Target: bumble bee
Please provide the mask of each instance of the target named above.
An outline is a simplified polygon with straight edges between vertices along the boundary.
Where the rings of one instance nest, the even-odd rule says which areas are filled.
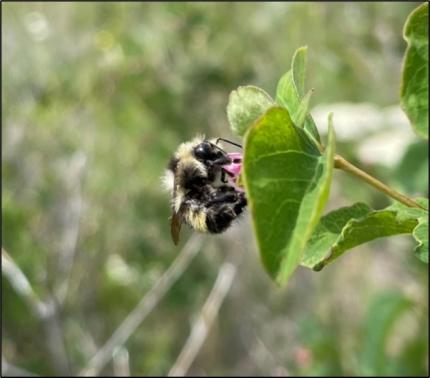
[[[163,178],[163,184],[170,192],[172,199],[171,235],[174,243],[178,245],[180,229],[183,223],[187,224],[194,229],[201,232],[220,233],[226,230],[231,224],[243,211],[247,203],[244,192],[234,184],[238,174],[241,161],[241,155],[237,153],[226,154],[219,142],[221,140],[242,147],[237,144],[221,138],[208,140],[201,135],[188,142],[182,143],[170,160]]]

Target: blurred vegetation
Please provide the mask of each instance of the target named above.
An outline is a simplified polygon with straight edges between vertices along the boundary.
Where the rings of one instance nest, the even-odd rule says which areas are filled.
[[[59,302],[61,327],[71,371],[59,371],[51,361],[40,324],[3,276],[2,283],[2,344],[5,360],[36,374],[78,373],[173,261],[179,250],[170,240],[168,221],[170,209],[168,195],[160,190],[160,177],[175,146],[198,133],[231,138],[225,111],[230,91],[244,84],[253,84],[274,92],[278,78],[289,68],[292,53],[299,46],[308,45],[308,87],[315,87],[312,104],[370,102],[381,107],[398,104],[401,64],[406,44],[402,38],[403,22],[418,3],[268,3],[2,3],[2,191],[3,245],[28,278],[36,293],[43,298],[54,297]],[[223,257],[244,252],[236,279],[215,324],[189,373],[213,375],[244,374],[267,375],[356,375],[365,374],[428,375],[428,268],[412,255],[412,241],[401,236],[361,246],[318,274],[301,268],[282,291],[263,272],[246,217],[232,246],[225,237],[206,237],[207,245],[154,311],[126,343],[132,375],[166,375],[185,342],[193,317],[205,302]],[[396,166],[366,165],[369,172],[413,195],[428,195],[428,145],[414,143]],[[337,188],[330,197],[336,205],[364,199],[376,209],[388,204],[387,198],[343,174],[336,172]],[[339,141],[337,149],[359,166],[355,150],[365,137],[353,143]],[[191,232],[182,232],[182,245]],[[111,363],[102,372],[112,375]]]

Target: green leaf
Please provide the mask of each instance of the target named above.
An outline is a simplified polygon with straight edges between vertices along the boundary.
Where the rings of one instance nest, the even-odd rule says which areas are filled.
[[[286,106],[291,102],[293,105],[295,100],[300,101],[304,94],[305,90],[304,88],[305,84],[305,72],[307,60],[307,47],[304,46],[299,48],[294,52],[291,64],[291,69],[284,74],[279,81],[276,92],[276,101],[281,105]]]
[[[241,86],[234,90],[230,93],[229,100],[227,107],[227,117],[233,132],[240,136],[243,136],[247,130],[261,115],[265,113],[268,108],[274,104],[273,99],[263,90],[254,86]]]
[[[311,89],[302,100],[296,113],[296,121],[295,125],[302,128],[308,115],[308,111],[310,100],[311,97],[314,91],[315,90]]]
[[[428,192],[429,174],[429,147],[427,141],[420,139],[410,144],[399,162],[395,168],[393,177],[400,190],[413,195],[423,195]]]
[[[408,46],[405,55],[403,66],[401,89],[401,105],[410,120],[413,127],[421,137],[428,139],[428,3],[424,3],[413,11],[409,16],[405,24],[403,34]]]
[[[309,268],[314,269],[326,257],[327,253],[333,245],[335,245],[343,229],[350,220],[355,218],[360,218],[368,214],[372,211],[370,207],[363,203],[357,203],[349,207],[343,207],[334,211],[333,211],[322,217],[313,234],[309,241],[302,259],[301,264]]]
[[[294,81],[297,91],[299,97],[302,98],[305,92],[305,73],[307,61],[307,45],[302,47],[298,48],[295,52],[293,56],[292,63],[293,77]]]
[[[414,208],[410,208],[400,203],[396,203],[382,210],[374,210],[362,203],[357,203],[349,207],[346,207],[335,210],[322,217],[307,245],[301,264],[309,268],[316,270],[320,270],[326,265],[334,260],[348,250],[359,245],[378,238],[401,234],[412,233],[421,218],[427,215],[427,211],[422,209]],[[417,202],[427,208],[428,199],[417,199]],[[422,254],[429,253],[424,251],[428,247],[425,241],[422,242],[423,247],[418,254]],[[423,239],[422,230],[419,230],[419,237]]]
[[[281,105],[287,108],[295,125],[304,128],[310,139],[320,143],[320,137],[314,121],[310,114],[308,114],[309,99],[307,99],[306,116],[304,122],[302,121],[303,111],[302,99],[305,92],[304,86],[305,82],[305,72],[307,56],[307,47],[301,47],[295,51],[293,56],[290,70],[282,76],[278,83],[276,91],[276,102]]]
[[[279,283],[284,283],[298,265],[307,241],[311,235],[319,219],[328,196],[332,175],[334,152],[334,133],[330,119],[328,141],[325,153],[321,155],[319,151],[302,130],[294,125],[287,110],[280,107],[272,107],[254,125],[245,136],[244,169],[243,176],[256,237],[263,263],[269,275]]]
[[[281,105],[287,108],[291,115],[291,118],[294,118],[296,110],[298,109],[301,100],[294,82],[292,70],[289,70],[282,76],[278,83],[276,91],[276,102]]]
[[[414,250],[414,252],[419,259],[427,264],[428,262],[428,217],[422,217],[418,219],[418,224],[413,231],[412,235],[419,244],[418,244]]]
[[[395,202],[391,205],[386,208],[386,210],[396,211],[398,215],[399,220],[401,221],[412,218],[417,219],[423,216],[428,214],[428,198],[415,198],[414,201],[424,208],[409,207],[399,202]]]
[[[378,296],[370,305],[365,320],[363,330],[363,344],[361,352],[358,356],[359,358],[359,366],[360,370],[358,375],[365,376],[379,376],[388,375],[389,369],[388,357],[386,351],[386,346],[388,339],[392,332],[396,323],[404,313],[404,312],[412,307],[412,302],[407,298],[397,292],[387,292]]]

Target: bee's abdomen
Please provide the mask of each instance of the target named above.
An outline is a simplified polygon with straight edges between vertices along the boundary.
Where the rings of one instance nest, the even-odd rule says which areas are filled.
[[[188,210],[184,213],[185,217],[185,221],[193,228],[198,231],[202,232],[206,232],[208,231],[207,226],[207,215],[205,209],[202,207],[194,207],[192,206],[188,208]]]

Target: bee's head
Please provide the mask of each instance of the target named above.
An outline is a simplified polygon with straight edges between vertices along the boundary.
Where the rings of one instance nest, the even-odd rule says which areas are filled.
[[[196,145],[193,150],[194,156],[199,160],[205,162],[211,161],[215,161],[228,158],[227,154],[218,146],[207,140],[203,140],[203,141]]]

